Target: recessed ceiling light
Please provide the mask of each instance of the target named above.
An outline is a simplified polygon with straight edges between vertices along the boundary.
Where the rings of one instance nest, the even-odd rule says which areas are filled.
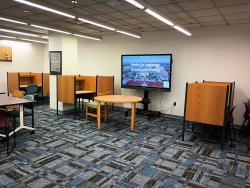
[[[68,14],[61,11],[56,10],[48,7],[46,7],[42,5],[37,4],[29,1],[23,0],[14,0],[14,1],[24,4],[34,7],[47,11],[52,12],[56,14],[57,14],[71,18],[75,18],[75,16],[73,15]]]
[[[70,1],[74,4],[78,4],[78,1],[74,0]]]
[[[136,1],[134,0],[124,0],[126,1],[141,9],[144,9],[146,7]]]

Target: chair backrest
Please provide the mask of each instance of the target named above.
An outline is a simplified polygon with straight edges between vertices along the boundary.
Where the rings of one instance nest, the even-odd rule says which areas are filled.
[[[5,128],[9,123],[10,125],[11,120],[6,112],[2,110],[0,110],[0,128]]]
[[[23,98],[24,94],[24,91],[16,90],[14,90],[12,96],[14,97]]]
[[[244,118],[249,118],[250,113],[250,109],[248,105],[248,103],[244,103],[245,105],[245,109]]]
[[[25,90],[25,95],[35,94],[39,93],[38,92],[39,87],[36,85],[30,85],[26,87]]]
[[[233,114],[234,111],[236,107],[235,105],[228,113],[227,118],[228,123],[229,122],[233,122],[234,119]]]

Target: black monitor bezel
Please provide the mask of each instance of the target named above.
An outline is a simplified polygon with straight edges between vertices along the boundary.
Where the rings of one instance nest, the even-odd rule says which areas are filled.
[[[150,90],[157,90],[167,92],[171,92],[172,82],[172,64],[173,60],[172,58],[172,54],[127,54],[125,55],[121,55],[121,88],[139,89]],[[123,56],[158,56],[160,55],[166,55],[170,56],[170,69],[169,88],[159,88],[153,87],[137,86],[133,86],[123,85],[122,81],[123,71]]]

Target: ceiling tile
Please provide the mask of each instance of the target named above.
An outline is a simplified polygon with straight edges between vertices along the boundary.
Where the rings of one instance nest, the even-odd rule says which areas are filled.
[[[145,2],[151,5],[163,5],[168,4],[173,2],[170,0],[145,0]]]
[[[237,20],[244,19],[242,20],[246,19],[249,19],[250,17],[250,12],[245,13],[233,14],[224,15],[224,17],[228,20]]]
[[[218,9],[216,8],[213,8],[209,9],[205,9],[192,11],[188,11],[189,14],[194,17],[198,17],[211,16],[220,15],[220,13]]]
[[[203,23],[204,26],[217,26],[228,25],[223,21],[219,21],[221,22],[211,22]]]
[[[179,12],[177,13],[168,14],[169,16],[170,17],[175,20],[178,19],[187,19],[192,17],[185,12]]]
[[[250,4],[245,4],[247,5],[239,5],[235,6],[221,7],[219,8],[223,15],[224,14],[238,13],[243,12],[249,12],[250,10]]]
[[[124,19],[129,18],[129,16],[120,12],[116,12],[112,13],[108,13],[109,16],[113,19]]]
[[[124,20],[124,22],[128,23],[129,24],[141,24],[142,22],[136,19],[132,18]]]
[[[210,0],[196,0],[192,1],[186,1],[177,3],[184,9],[187,10],[196,10],[209,8],[213,8],[215,7],[212,1]]]
[[[139,17],[135,18],[143,22],[148,23],[155,22],[155,18],[151,16],[145,16],[143,17]]]
[[[134,10],[130,10],[126,11],[126,14],[131,16],[132,17],[140,17],[147,16],[147,12],[146,14],[145,11],[138,9]]]
[[[196,18],[197,20],[198,21],[202,23],[202,24],[208,22],[217,22],[224,21],[223,17],[219,15],[220,16],[212,16],[202,17]]]
[[[214,0],[215,4],[218,6],[226,6],[237,5],[250,3],[250,0]]]
[[[161,5],[156,7],[164,13],[167,13],[180,12],[183,10],[175,4],[169,4],[167,5]]]
[[[237,24],[250,23],[250,19],[245,19],[241,20],[228,20],[229,24]]]
[[[94,11],[99,14],[100,13],[108,13],[115,12],[115,10],[105,5],[99,4],[95,4],[97,5],[92,5],[88,6],[88,9],[92,11]]]

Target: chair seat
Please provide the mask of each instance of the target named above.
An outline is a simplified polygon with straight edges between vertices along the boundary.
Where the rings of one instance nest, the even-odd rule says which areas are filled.
[[[97,108],[97,102],[95,101],[90,102],[86,103],[86,106],[90,107]],[[103,102],[101,102],[101,106],[104,106],[106,104]]]

